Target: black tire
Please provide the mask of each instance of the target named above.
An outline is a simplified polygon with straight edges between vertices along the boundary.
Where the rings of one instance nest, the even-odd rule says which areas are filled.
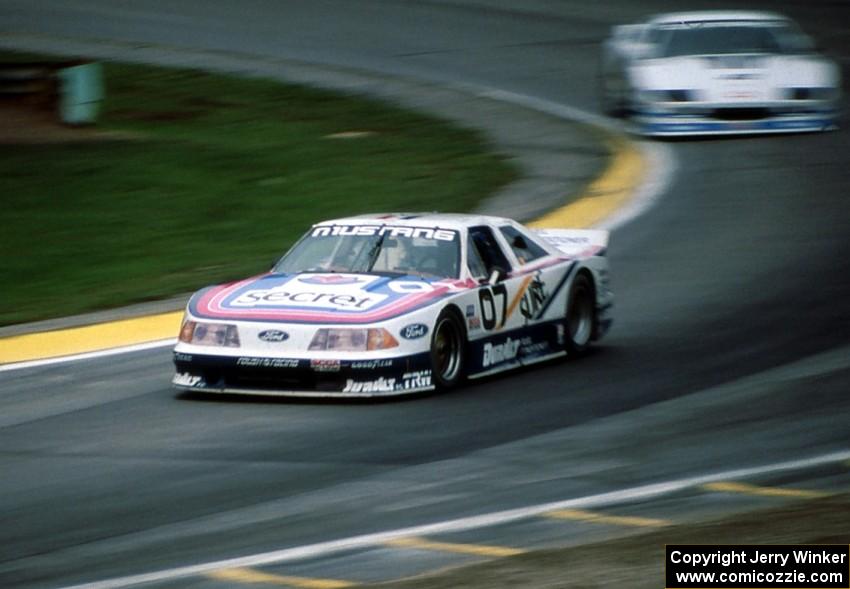
[[[433,382],[438,390],[448,390],[455,386],[462,381],[464,376],[466,341],[463,325],[455,313],[445,309],[438,317],[433,330],[430,349]]]
[[[597,92],[599,97],[600,105],[600,110],[606,115],[615,118],[623,118],[625,114],[625,110],[622,105],[621,101],[617,100],[610,89],[608,79],[604,73],[600,73],[598,77],[598,88]]]
[[[615,118],[624,118],[628,115],[628,110],[622,95],[617,93],[614,89],[616,85],[618,76],[616,72],[610,71],[610,67],[607,67],[604,60],[601,60],[597,69],[597,93],[600,105],[600,110],[608,116]]]
[[[573,282],[568,299],[565,316],[565,348],[570,355],[579,355],[585,353],[590,347],[596,332],[596,308],[595,291],[592,279],[582,271]]]

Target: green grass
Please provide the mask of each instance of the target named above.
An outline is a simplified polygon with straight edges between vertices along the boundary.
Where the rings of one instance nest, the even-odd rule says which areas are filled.
[[[264,271],[312,222],[338,216],[380,211],[428,210],[466,211],[516,175],[513,166],[492,152],[477,133],[378,102],[262,80],[236,78],[191,71],[107,63],[104,68],[107,96],[97,129],[119,131],[118,139],[62,144],[0,146],[0,188],[2,195],[0,246],[0,326],[167,297],[206,285]],[[365,130],[370,134],[354,139],[331,139],[328,134]]]

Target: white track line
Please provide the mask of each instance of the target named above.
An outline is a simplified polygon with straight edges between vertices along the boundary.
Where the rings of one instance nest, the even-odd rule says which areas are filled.
[[[663,144],[652,142],[640,141],[635,143],[643,155],[644,159],[648,164],[647,175],[624,207],[618,210],[598,224],[596,228],[611,231],[624,226],[650,210],[661,198],[666,192],[672,183],[678,165],[671,148]]]
[[[99,358],[126,353],[142,351],[164,347],[173,346],[176,344],[176,338],[167,339],[125,346],[109,349],[65,356],[0,365],[0,372],[10,371],[29,368],[41,367],[51,365]]]
[[[850,459],[850,450],[808,458],[756,467],[737,469],[706,475],[686,478],[582,497],[422,525],[267,552],[249,556],[215,561],[64,587],[63,589],[115,589],[206,574],[221,569],[240,567],[254,567],[321,557],[344,551],[372,547],[401,538],[464,531],[531,518],[554,510],[598,507],[630,501],[650,499],[713,482],[751,477],[775,472],[799,470],[826,464],[841,462]]]

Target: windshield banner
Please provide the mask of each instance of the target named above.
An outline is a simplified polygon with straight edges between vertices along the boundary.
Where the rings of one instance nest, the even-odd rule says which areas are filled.
[[[418,227],[375,225],[334,225],[332,226],[320,226],[314,227],[311,233],[311,237],[341,236],[379,236],[416,238],[445,241],[452,241],[457,237],[457,232],[453,230]]]

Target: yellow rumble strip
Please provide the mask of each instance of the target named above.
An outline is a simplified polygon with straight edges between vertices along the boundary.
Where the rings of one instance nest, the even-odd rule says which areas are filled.
[[[703,485],[702,488],[709,491],[744,494],[751,495],[769,497],[779,497],[809,499],[821,498],[829,496],[829,493],[819,491],[758,486],[749,484],[733,482],[716,482]]]
[[[499,546],[435,542],[416,537],[409,537],[388,541],[383,544],[389,547],[448,552],[481,556],[496,557],[503,557],[512,556],[524,553],[526,551],[519,549]]]
[[[624,138],[610,138],[607,143],[612,152],[612,160],[604,173],[589,185],[578,199],[529,223],[528,227],[539,228],[588,227],[600,222],[616,210],[624,205],[642,178],[645,163],[638,149]]]
[[[670,521],[666,520],[650,518],[626,516],[616,516],[608,515],[582,510],[569,509],[549,512],[543,515],[551,518],[620,526],[641,527],[662,527],[671,525]]]
[[[210,579],[247,584],[263,584],[311,589],[339,589],[356,586],[356,583],[341,580],[319,579],[276,575],[247,568],[232,568],[215,571],[206,575]]]
[[[55,331],[27,334],[0,339],[0,364],[28,361],[87,353],[169,339],[177,337],[183,312],[180,311]]]

